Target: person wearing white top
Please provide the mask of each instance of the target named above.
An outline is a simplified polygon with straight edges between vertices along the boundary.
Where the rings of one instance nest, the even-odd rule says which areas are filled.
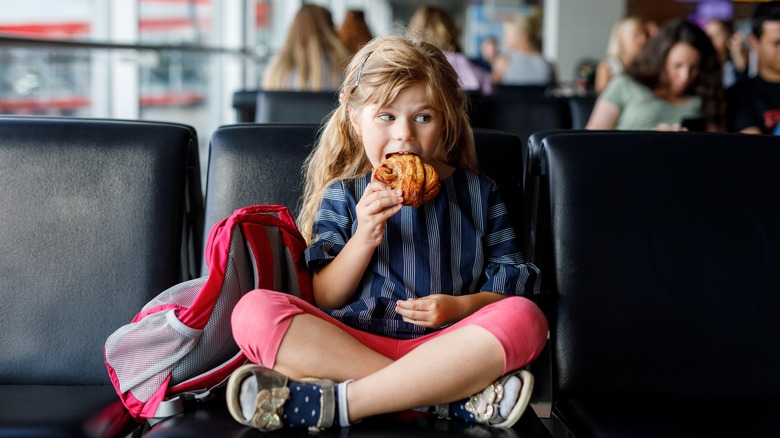
[[[542,56],[536,43],[535,21],[533,17],[519,16],[504,24],[504,43],[505,47],[501,55],[495,61],[492,72],[494,83],[509,85],[553,85],[555,81],[553,65]]]

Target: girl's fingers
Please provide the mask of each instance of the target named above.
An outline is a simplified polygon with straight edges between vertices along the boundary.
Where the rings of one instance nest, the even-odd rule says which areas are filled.
[[[364,204],[367,207],[371,208],[372,211],[377,212],[382,210],[402,203],[404,198],[401,195],[402,191],[383,190],[370,192],[368,187],[363,197],[359,202]]]
[[[421,319],[422,315],[425,311],[422,301],[413,299],[403,300],[397,301],[396,306],[396,311],[403,317],[412,320],[416,321]]]
[[[378,182],[370,182],[367,186],[364,192],[364,196],[369,193],[372,192],[393,191],[391,186]]]

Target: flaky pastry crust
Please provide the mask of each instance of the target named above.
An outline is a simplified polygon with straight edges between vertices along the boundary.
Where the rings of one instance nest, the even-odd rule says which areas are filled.
[[[440,187],[438,174],[432,166],[422,162],[418,156],[413,154],[394,154],[381,163],[374,171],[372,175],[372,181],[377,181],[388,185],[393,189],[402,189],[404,198],[403,205],[418,207],[432,199],[438,194]]]

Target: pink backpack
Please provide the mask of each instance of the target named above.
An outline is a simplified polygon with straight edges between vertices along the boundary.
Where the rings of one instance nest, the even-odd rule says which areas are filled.
[[[111,334],[105,344],[105,360],[111,380],[125,407],[136,420],[168,417],[182,411],[184,399],[206,399],[213,389],[226,381],[232,371],[247,361],[233,339],[230,323],[231,312],[239,299],[254,288],[284,291],[312,302],[311,276],[303,261],[305,243],[287,207],[269,205],[241,208],[211,228],[206,247],[206,260],[210,275],[173,286],[147,303],[131,322]]]

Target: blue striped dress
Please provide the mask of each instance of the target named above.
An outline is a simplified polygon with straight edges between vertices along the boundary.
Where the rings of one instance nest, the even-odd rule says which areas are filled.
[[[395,312],[395,301],[435,294],[465,295],[482,291],[529,296],[539,292],[539,274],[537,268],[524,260],[518,239],[509,219],[507,209],[493,180],[469,171],[458,169],[450,176],[442,180],[440,193],[432,200],[418,208],[405,206],[387,222],[383,241],[375,251],[351,303],[339,309],[323,309],[330,315],[355,328],[398,339],[414,338],[429,333],[433,330],[405,321]],[[336,257],[357,228],[356,206],[370,180],[370,172],[363,177],[335,183],[327,188],[313,225],[312,243],[305,251],[307,265],[315,271]]]

